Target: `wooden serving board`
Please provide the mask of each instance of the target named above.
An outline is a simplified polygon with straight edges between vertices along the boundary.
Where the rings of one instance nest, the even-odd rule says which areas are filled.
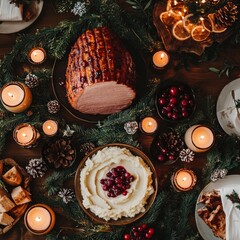
[[[203,51],[204,53],[205,48],[210,46],[215,42],[221,43],[225,40],[232,34],[233,30],[232,28],[227,29],[227,30],[222,33],[211,33],[207,39],[203,41],[199,42],[194,41],[192,38],[182,41],[177,40],[172,34],[172,27],[168,27],[162,23],[160,19],[160,15],[161,13],[166,11],[167,2],[169,1],[165,0],[164,1],[158,2],[155,4],[153,12],[153,23],[156,28],[159,37],[161,38],[164,45],[167,51],[172,52],[177,52],[175,51],[183,52],[194,53],[198,55],[202,55]]]
[[[22,177],[22,181],[20,185],[23,188],[28,191],[30,190],[29,184],[30,182],[30,177],[25,170],[21,167],[11,158],[0,159],[1,172],[0,170],[0,179],[5,172],[14,166],[15,166],[21,175]],[[9,231],[20,219],[21,217],[25,212],[28,206],[28,203],[20,205],[16,205],[13,209],[8,212],[7,212],[10,216],[14,218],[14,222],[11,224],[6,226],[0,225],[0,235],[2,235]],[[5,185],[10,195],[11,189],[15,187],[13,187],[5,183]]]

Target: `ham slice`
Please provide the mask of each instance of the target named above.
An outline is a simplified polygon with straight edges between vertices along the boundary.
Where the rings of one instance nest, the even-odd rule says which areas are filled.
[[[110,114],[118,112],[127,107],[131,104],[136,95],[135,90],[136,76],[135,69],[135,65],[129,52],[125,48],[121,41],[106,27],[105,27],[88,30],[78,38],[71,51],[68,58],[68,63],[66,71],[66,88],[68,100],[73,108],[85,114]]]

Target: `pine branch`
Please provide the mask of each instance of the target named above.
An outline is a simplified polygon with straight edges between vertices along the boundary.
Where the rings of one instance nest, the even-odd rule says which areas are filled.
[[[234,189],[230,195],[226,195],[226,196],[233,204],[237,204],[234,206],[240,210],[240,199],[238,194]]]

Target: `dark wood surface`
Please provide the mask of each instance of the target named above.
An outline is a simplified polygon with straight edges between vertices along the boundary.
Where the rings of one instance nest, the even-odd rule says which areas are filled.
[[[196,64],[190,63],[190,68],[188,72],[182,67],[176,67],[178,64],[178,58],[177,54],[171,54],[171,62],[167,69],[160,71],[156,71],[150,66],[148,66],[150,76],[155,76],[160,77],[162,81],[172,78],[179,79],[187,83],[196,90],[196,96],[199,101],[199,105],[202,98],[210,94],[214,100],[216,100],[222,88],[229,82],[240,76],[240,69],[233,70],[229,78],[225,77],[219,78],[216,74],[209,71],[209,67],[222,67],[225,58],[229,59],[239,65],[240,61],[239,55],[240,53],[240,48],[236,48],[227,42],[223,44],[219,53],[219,57],[214,61]],[[45,1],[42,13],[33,25],[32,25],[20,33],[25,33],[34,32],[38,29],[45,27],[53,27],[60,21],[64,19],[74,19],[75,17],[71,14],[57,14],[51,1]],[[25,166],[30,159],[41,157],[41,142],[36,148],[30,149],[23,149],[13,142],[12,136],[9,136],[6,146],[2,154],[1,158],[10,157],[14,158],[20,165]],[[36,236],[27,231],[23,224],[22,219],[10,232],[0,238],[6,240],[40,240],[45,239],[45,236]],[[156,162],[154,164],[156,168],[159,182],[159,190],[170,187],[165,184],[171,172],[175,169],[183,165],[178,163],[168,166],[161,165]],[[12,34],[0,34],[0,59],[4,58],[4,55],[10,52],[18,34],[14,33]],[[202,169],[206,160],[205,154],[197,154],[195,161],[189,164],[188,167],[194,170],[199,178]],[[154,137],[138,133],[138,137],[143,147],[143,151],[148,154],[149,152],[149,147]],[[71,222],[67,221],[60,212],[57,212],[57,220],[56,229],[60,226],[71,226]],[[39,187],[43,185],[43,180],[37,179],[32,182],[31,187],[31,192],[35,203],[38,199],[34,199],[34,192],[38,191]],[[66,112],[62,111],[60,114],[70,122],[75,120]],[[160,130],[164,130],[168,125],[159,119],[158,118]],[[74,184],[71,181],[69,185]],[[150,55],[145,58],[149,59]]]

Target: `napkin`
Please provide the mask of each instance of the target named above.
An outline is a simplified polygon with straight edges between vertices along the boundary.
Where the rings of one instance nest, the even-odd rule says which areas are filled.
[[[22,21],[23,19],[23,6],[21,5],[18,6],[20,7],[16,7],[15,4],[10,4],[10,1],[8,0],[0,0],[0,21]]]
[[[238,194],[240,197],[240,186],[235,185],[231,185],[231,186],[224,187],[220,189],[222,203],[223,205],[223,209],[225,213],[226,217],[226,240],[240,240],[240,210],[236,208],[235,204],[232,203],[231,200],[226,197],[226,195],[230,195],[234,189]]]

